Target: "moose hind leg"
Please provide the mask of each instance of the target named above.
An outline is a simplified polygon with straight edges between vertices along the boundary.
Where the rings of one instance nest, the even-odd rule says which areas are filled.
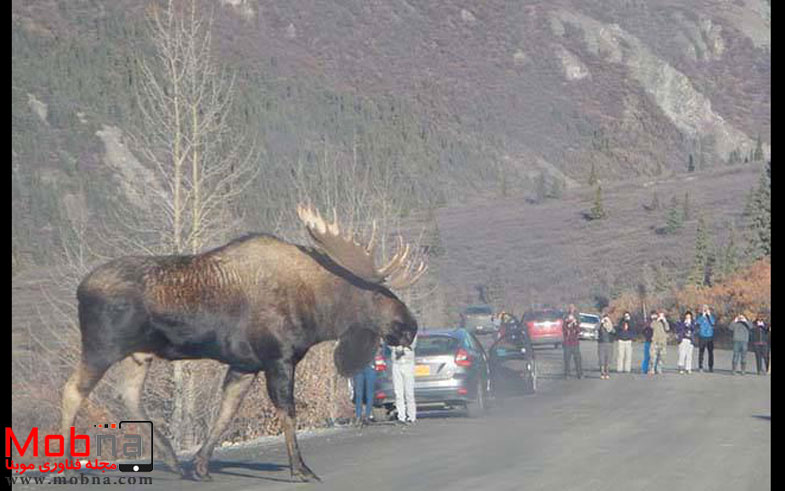
[[[294,394],[294,372],[295,364],[290,361],[279,361],[266,371],[266,380],[268,393],[277,411],[284,430],[290,465],[292,479],[298,479],[304,482],[321,481],[316,474],[307,467],[302,458],[296,439],[296,424]]]
[[[240,405],[256,376],[256,373],[246,373],[237,371],[230,368],[227,372],[223,384],[223,390],[221,406],[219,414],[211,429],[207,438],[194,457],[193,462],[193,478],[199,480],[211,480],[208,470],[208,463],[214,447],[234,417]]]
[[[78,411],[82,403],[100,380],[108,367],[106,366],[90,364],[82,360],[66,383],[63,391],[61,405],[61,433],[68,442],[70,434],[70,429],[73,425]]]
[[[146,353],[134,353],[123,360],[123,371],[125,376],[121,390],[122,398],[133,419],[150,421],[141,403],[141,398],[144,386],[153,357],[153,355]],[[165,463],[174,472],[184,475],[177,459],[176,454],[168,438],[160,431],[158,426],[153,425],[153,443],[161,453]]]

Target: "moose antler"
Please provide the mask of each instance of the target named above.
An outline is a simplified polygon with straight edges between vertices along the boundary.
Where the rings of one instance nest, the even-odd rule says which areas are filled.
[[[355,275],[369,282],[378,283],[386,282],[392,288],[402,289],[412,285],[422,276],[427,268],[424,260],[420,261],[418,265],[413,264],[409,259],[411,248],[409,244],[404,244],[402,237],[398,236],[398,246],[396,252],[388,262],[378,269],[374,261],[376,225],[373,221],[371,237],[367,245],[363,246],[359,243],[349,234],[342,235],[338,222],[336,210],[333,208],[333,223],[325,222],[318,210],[309,205],[298,204],[297,211],[299,217],[314,240],[325,252],[333,260]]]

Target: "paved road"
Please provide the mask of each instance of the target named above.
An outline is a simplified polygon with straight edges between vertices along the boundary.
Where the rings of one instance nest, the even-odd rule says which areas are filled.
[[[479,420],[440,413],[423,415],[416,426],[404,429],[387,423],[360,429],[328,430],[300,440],[306,462],[324,480],[321,485],[287,483],[289,476],[286,454],[281,442],[219,450],[211,467],[213,483],[186,482],[159,470],[152,473],[154,484],[135,489],[238,491],[256,489],[284,490],[303,489],[346,490],[350,489],[451,490],[509,489],[548,490],[753,490],[771,489],[770,376],[730,376],[730,352],[718,350],[714,374],[679,375],[671,371],[653,378],[639,374],[613,374],[609,381],[599,379],[595,343],[589,342],[582,347],[588,376],[582,380],[557,378],[561,365],[561,350],[537,350],[538,358],[545,373],[538,394],[507,399]],[[668,348],[669,367],[675,366],[676,350]],[[635,345],[636,364],[640,358],[640,345]]]

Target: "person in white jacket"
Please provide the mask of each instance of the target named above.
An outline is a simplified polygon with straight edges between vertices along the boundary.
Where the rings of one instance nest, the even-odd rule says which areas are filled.
[[[415,376],[414,372],[415,362],[415,352],[417,338],[415,337],[410,347],[406,347],[402,346],[392,347],[392,371],[393,385],[395,393],[396,406],[398,421],[403,424],[416,422],[416,405],[414,395],[414,390]]]

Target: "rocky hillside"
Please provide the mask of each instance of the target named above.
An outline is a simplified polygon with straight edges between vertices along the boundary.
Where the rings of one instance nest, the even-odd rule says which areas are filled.
[[[386,2],[360,0],[283,2],[224,0],[213,4],[215,49],[221,62],[237,76],[236,123],[265,148],[264,169],[309,156],[325,141],[349,154],[359,131],[369,133],[378,146],[376,160],[395,159],[432,186],[422,192],[433,199],[424,205],[442,207],[472,196],[522,198],[557,179],[570,188],[585,183],[592,165],[605,182],[647,176],[665,176],[685,170],[691,160],[700,171],[749,158],[759,137],[766,157],[770,152],[770,3],[757,0],[587,0],[454,2],[397,0]],[[147,172],[123,146],[124,136],[137,122],[135,57],[149,49],[143,23],[147,1],[127,0],[118,2],[41,0],[12,2],[12,148],[15,261],[40,260],[58,241],[62,223],[74,224],[122,195],[125,179],[146,179]],[[250,225],[264,224],[248,211]]]

